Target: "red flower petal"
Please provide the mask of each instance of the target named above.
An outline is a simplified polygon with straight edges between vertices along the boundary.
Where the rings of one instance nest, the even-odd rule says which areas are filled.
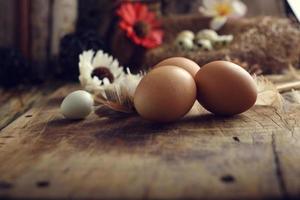
[[[125,21],[129,24],[131,25],[135,25],[134,24],[136,20],[136,13],[132,5],[133,4],[125,3],[127,4],[123,4],[117,11],[117,14]]]
[[[145,19],[149,14],[147,6],[143,5],[140,5],[138,8],[137,16],[135,17],[137,17],[137,21]]]
[[[128,29],[133,27],[124,21],[120,21],[122,22],[119,22],[119,26],[122,30],[126,31],[130,30]]]
[[[142,44],[144,47],[149,48],[153,48],[159,46],[162,42],[163,35],[163,31],[159,30],[155,30],[151,32],[148,37],[145,38]]]
[[[143,41],[143,39],[139,38],[135,33],[134,36],[133,34],[131,38],[133,39],[134,43],[139,44],[137,45],[141,45]]]
[[[120,22],[119,25],[120,28],[125,31],[125,32],[128,38],[129,37],[131,39],[133,39],[133,37],[137,37],[134,31],[132,26],[130,26],[126,23],[124,23]]]
[[[150,12],[148,12],[146,16],[145,15],[144,20],[150,23],[151,23],[156,21],[156,17],[154,13]]]

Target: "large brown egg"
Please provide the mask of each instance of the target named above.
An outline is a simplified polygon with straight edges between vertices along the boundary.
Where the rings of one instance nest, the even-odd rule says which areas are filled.
[[[196,86],[195,82],[193,78],[188,72],[181,68],[174,66],[166,66],[154,69],[147,74],[143,78],[140,82],[135,92],[134,97],[134,105],[137,111],[143,118],[154,121],[161,122],[168,122],[176,120],[180,118],[186,114],[192,107],[196,99]]]
[[[194,78],[196,74],[200,68],[198,64],[191,60],[183,57],[172,57],[164,60],[155,65],[154,68],[164,66],[176,66],[184,69],[190,73]]]
[[[197,98],[199,102],[204,108],[213,113],[219,115],[233,115],[241,113],[247,110],[254,105],[257,97],[257,90],[256,85],[253,79],[249,73],[241,67],[233,63],[225,61],[215,61],[207,64],[202,67],[196,75],[195,79],[197,87]]]

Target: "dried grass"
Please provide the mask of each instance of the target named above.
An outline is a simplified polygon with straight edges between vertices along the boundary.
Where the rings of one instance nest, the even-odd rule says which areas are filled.
[[[226,60],[226,58],[230,58],[232,60],[237,60],[242,63],[247,63],[247,69],[250,73],[253,72],[253,66],[264,74],[276,73],[280,73],[289,67],[290,63],[298,69],[300,66],[300,30],[299,25],[287,18],[270,17],[264,16],[265,17],[246,18],[238,21],[228,22],[220,34],[234,34],[234,41],[228,46],[221,49],[208,52],[198,51],[181,51],[175,48],[173,44],[169,43],[164,44],[162,47],[151,50],[146,54],[145,63],[144,61],[145,66],[150,67],[162,60],[169,57],[176,56],[183,56],[191,59],[197,62],[201,66],[211,61],[218,60]],[[196,23],[190,25],[192,30],[195,29]],[[174,38],[177,33],[173,32]],[[176,22],[176,18],[174,17],[174,23]]]

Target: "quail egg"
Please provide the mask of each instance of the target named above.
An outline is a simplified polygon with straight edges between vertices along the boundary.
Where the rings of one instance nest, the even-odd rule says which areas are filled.
[[[192,50],[194,45],[193,42],[193,40],[187,37],[185,37],[181,36],[177,37],[175,43],[176,47],[180,49],[185,51],[190,50]]]
[[[194,49],[197,50],[209,51],[213,49],[211,41],[206,39],[198,39],[200,40],[195,40],[194,43]]]
[[[219,36],[218,35],[214,30],[208,29],[204,29],[202,30],[197,33],[195,38],[197,39],[195,40],[200,40],[204,39],[209,40],[212,42],[218,39]]]
[[[228,44],[232,42],[233,38],[233,36],[231,35],[222,35],[218,37],[213,43],[214,47],[217,49],[227,46]]]
[[[62,103],[60,108],[61,112],[66,118],[71,119],[82,119],[89,115],[93,110],[93,106],[94,102],[93,98],[91,94],[87,92],[82,90],[78,90],[71,93],[65,97]]]
[[[188,30],[183,30],[185,31],[181,31],[178,35],[178,37],[184,37],[188,38],[192,40],[195,38],[195,35],[192,31]]]

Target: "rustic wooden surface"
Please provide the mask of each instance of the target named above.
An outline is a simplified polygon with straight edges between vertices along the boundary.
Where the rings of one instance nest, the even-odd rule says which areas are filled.
[[[136,199],[144,198],[155,199],[185,199],[189,198],[206,199],[297,199],[300,195],[300,112],[299,107],[290,104],[284,112],[279,112],[272,108],[256,107],[241,115],[230,118],[218,118],[207,113],[199,114],[197,108],[187,117],[178,122],[169,124],[156,124],[142,120],[136,115],[117,117],[111,114],[105,114],[100,118],[95,115],[90,115],[86,120],[76,121],[70,121],[63,118],[59,111],[59,106],[64,96],[79,86],[68,85],[59,89],[51,95],[42,95],[31,106],[8,123],[2,113],[6,110],[10,98],[0,91],[1,95],[0,101],[1,113],[0,123],[2,127],[0,135],[0,198],[77,199],[117,198]],[[36,99],[31,95],[27,94],[28,98]],[[17,111],[11,111],[12,116]]]

